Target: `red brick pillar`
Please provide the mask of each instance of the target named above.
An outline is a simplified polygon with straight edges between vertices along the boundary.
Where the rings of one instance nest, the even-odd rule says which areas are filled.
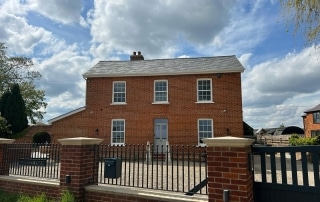
[[[209,202],[253,202],[253,174],[251,160],[251,144],[255,141],[251,139],[232,137],[220,137],[216,138],[204,139],[207,146],[207,155],[208,177],[208,193]],[[224,199],[224,191],[226,196],[229,195],[229,200]]]
[[[0,175],[9,175],[9,165],[10,164],[6,163],[4,163],[10,159],[6,159],[4,157],[4,149],[5,145],[3,144],[11,144],[16,140],[12,139],[0,138]],[[10,157],[9,154],[6,154],[5,156],[8,158]]]
[[[67,138],[58,140],[61,144],[61,158],[60,181],[60,186],[62,190],[66,189],[72,192],[75,197],[77,201],[84,201],[85,186],[92,184],[97,184],[98,174],[98,153],[95,145],[99,144],[104,140],[96,138],[89,138],[79,137],[77,138]]]

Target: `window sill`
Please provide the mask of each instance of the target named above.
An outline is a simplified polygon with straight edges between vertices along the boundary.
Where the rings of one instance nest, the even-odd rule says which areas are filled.
[[[168,102],[153,102],[152,104],[158,105],[159,104],[171,104]]]
[[[198,101],[194,103],[199,104],[212,104],[216,102],[211,101]]]
[[[111,146],[125,146],[125,144],[123,143],[111,143]]]
[[[110,105],[127,105],[127,103],[110,103]]]

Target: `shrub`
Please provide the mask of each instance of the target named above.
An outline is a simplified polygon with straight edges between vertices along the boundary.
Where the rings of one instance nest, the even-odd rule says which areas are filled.
[[[0,201],[3,202],[14,202],[18,201],[19,195],[20,194],[8,193],[7,193],[2,190],[0,190]]]
[[[289,138],[289,144],[293,146],[311,145],[319,145],[320,143],[320,138],[319,136],[313,137],[299,137],[298,135],[294,134]]]
[[[47,199],[45,195],[46,194],[42,194],[37,196],[32,197],[25,195],[20,195],[20,196],[17,202],[47,202],[51,201]]]
[[[40,132],[36,133],[33,137],[33,143],[42,144],[46,143],[50,143],[51,141],[51,137],[49,133],[45,132]]]
[[[73,194],[66,190],[64,191],[63,191],[61,199],[61,202],[75,202],[75,198],[74,198]]]

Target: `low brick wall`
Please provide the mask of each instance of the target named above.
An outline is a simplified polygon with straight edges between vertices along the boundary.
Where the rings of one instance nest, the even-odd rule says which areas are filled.
[[[48,180],[39,181],[35,180],[28,179],[24,177],[1,176],[0,176],[0,189],[6,192],[11,193],[23,193],[28,195],[33,196],[39,195],[43,193],[49,198],[58,200],[61,196],[61,192],[59,184],[59,182],[48,182]]]
[[[99,186],[95,185],[90,185],[85,188],[85,202],[103,202],[107,201],[126,202],[162,202],[166,201],[185,202],[208,202],[208,195],[198,195],[196,194],[192,196],[188,196],[183,193],[177,192],[171,192],[159,191],[148,189],[137,188],[129,187],[122,187],[111,185],[103,185]]]
[[[81,202],[103,202],[107,201],[118,202],[149,202],[172,201],[180,202],[185,201],[195,202],[193,201],[203,202],[207,201],[214,202],[222,202],[222,195],[225,189],[229,190],[231,201],[236,202],[246,201],[247,202],[253,202],[253,190],[252,186],[253,178],[253,173],[249,168],[250,146],[254,140],[232,137],[223,137],[208,139],[206,141],[207,146],[208,184],[209,195],[196,195],[191,196],[178,192],[169,192],[138,188],[120,186],[112,185],[108,186],[104,185],[98,185],[98,152],[95,151],[95,145],[100,144],[103,139],[78,137],[79,138],[67,138],[59,140],[61,144],[61,164],[59,180],[54,180],[42,179],[42,181],[36,181],[30,178],[9,176],[9,166],[4,163],[3,155],[4,149],[4,144],[10,144],[14,140],[4,139],[0,138],[0,177],[0,189],[8,192],[17,193],[24,193],[30,195],[38,195],[45,193],[48,198],[55,199],[59,199],[63,190],[68,189],[75,197],[76,201]]]
[[[162,202],[166,201],[185,202],[208,202],[208,196],[204,195],[199,195],[187,196],[182,193],[169,192],[138,188],[128,187],[122,187],[111,185],[90,185],[85,187],[85,197],[84,201],[89,202],[105,202],[109,201],[124,202]],[[44,193],[49,199],[59,200],[61,196],[62,190],[60,186],[58,181],[54,181],[42,180],[44,181],[28,179],[24,177],[0,176],[0,189],[6,192],[13,193],[23,193],[27,195],[34,196],[39,195]]]

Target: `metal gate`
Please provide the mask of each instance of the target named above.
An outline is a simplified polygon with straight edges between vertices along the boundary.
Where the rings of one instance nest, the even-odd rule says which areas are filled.
[[[295,202],[299,202],[303,201],[310,202],[319,202],[320,200],[319,162],[320,146],[300,146],[278,147],[255,146],[252,148],[254,167],[254,200],[257,202],[282,202],[286,201]]]

